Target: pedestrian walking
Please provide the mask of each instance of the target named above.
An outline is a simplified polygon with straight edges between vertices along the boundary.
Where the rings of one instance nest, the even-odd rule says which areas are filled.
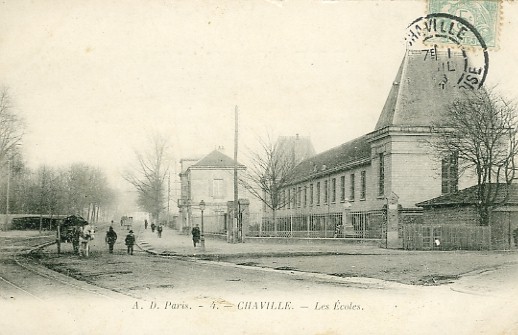
[[[105,240],[108,245],[109,249],[109,253],[113,253],[113,248],[115,243],[117,239],[117,235],[112,226],[110,226],[108,231],[106,234]]]
[[[162,225],[158,225],[157,230],[158,237],[161,238],[163,229]]]
[[[135,235],[134,235],[132,230],[130,230],[125,239],[125,243],[127,247],[127,253],[133,255],[133,248],[135,241]]]
[[[153,233],[154,233],[156,226],[154,222],[152,223],[151,224],[151,229]]]
[[[196,244],[199,243],[200,239],[200,235],[201,235],[200,229],[198,224],[196,224],[196,226],[192,228],[191,234],[192,232],[192,238],[194,246],[195,248],[196,246]]]
[[[147,229],[148,225],[148,222],[146,218],[144,222],[145,229]]]

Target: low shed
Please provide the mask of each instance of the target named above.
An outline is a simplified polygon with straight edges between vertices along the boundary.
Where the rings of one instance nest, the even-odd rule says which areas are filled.
[[[494,209],[490,214],[490,221],[489,226],[480,226],[477,208],[477,185],[453,193],[444,195],[416,204],[416,206],[423,208],[423,227],[429,227],[432,232],[431,240],[439,240],[439,248],[444,249],[491,249],[506,250],[516,248],[517,244],[516,238],[518,233],[518,185],[507,185],[503,184],[498,187],[498,192],[495,202],[502,203],[508,190],[507,200],[500,206]]]

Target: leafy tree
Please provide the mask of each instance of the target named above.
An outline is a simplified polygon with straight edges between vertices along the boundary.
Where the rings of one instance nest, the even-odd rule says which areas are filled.
[[[518,141],[517,137],[518,121],[515,103],[489,89],[469,90],[450,105],[444,120],[433,129],[438,139],[432,144],[442,157],[453,154],[458,158],[459,172],[474,171],[477,179],[477,208],[481,225],[489,224],[489,217],[491,210],[507,202],[509,195],[509,186],[515,177],[515,158],[518,152]]]

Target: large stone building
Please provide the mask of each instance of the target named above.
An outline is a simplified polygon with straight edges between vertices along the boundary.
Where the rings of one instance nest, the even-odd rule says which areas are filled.
[[[458,163],[455,157],[441,157],[431,149],[430,143],[433,139],[432,127],[439,125],[448,105],[462,93],[440,70],[439,60],[426,57],[425,51],[408,51],[405,55],[375,127],[372,132],[314,156],[301,162],[296,169],[296,175],[290,186],[283,191],[283,196],[290,200],[277,214],[278,224],[265,229],[275,230],[275,234],[290,229],[292,237],[297,230],[301,236],[316,237],[329,237],[338,234],[378,238],[382,238],[388,198],[397,199],[401,222],[416,220],[421,210],[414,205],[425,200],[455,191],[470,184],[470,176],[459,180],[457,168]],[[451,58],[449,67],[462,66],[462,58]],[[343,214],[346,210],[351,213],[348,223],[344,222]]]

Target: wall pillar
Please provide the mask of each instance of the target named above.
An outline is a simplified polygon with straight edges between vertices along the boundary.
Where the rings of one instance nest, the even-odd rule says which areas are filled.
[[[393,192],[387,199],[387,205],[386,240],[386,248],[395,249],[402,248],[402,240],[399,236],[398,225],[399,227],[399,205],[398,201],[399,197]]]
[[[250,211],[249,209],[250,205],[250,201],[247,199],[239,199],[238,201],[241,221],[238,225],[238,240],[242,243],[246,242],[245,241],[245,237],[248,235],[250,223]]]
[[[230,243],[236,243],[235,228],[234,202],[232,201],[227,201],[227,242]]]

